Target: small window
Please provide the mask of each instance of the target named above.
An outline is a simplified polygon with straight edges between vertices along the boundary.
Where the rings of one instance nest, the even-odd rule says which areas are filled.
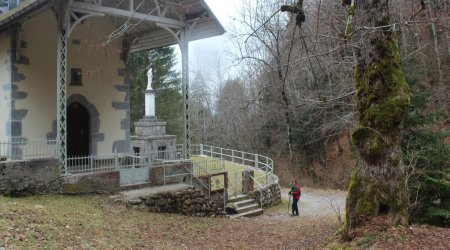
[[[167,159],[167,157],[166,146],[159,146],[158,149],[158,159]]]
[[[82,70],[79,68],[72,68],[71,71],[71,81],[70,85],[73,86],[82,86]]]
[[[140,147],[133,147],[133,151],[135,155],[140,155]]]

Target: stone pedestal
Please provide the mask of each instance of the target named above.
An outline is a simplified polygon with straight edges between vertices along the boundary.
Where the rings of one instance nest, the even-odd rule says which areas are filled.
[[[151,155],[152,159],[157,159],[172,160],[176,159],[176,135],[166,135],[166,122],[158,120],[155,116],[150,117],[145,117],[141,119],[137,122],[135,122],[135,127],[136,135],[131,137],[131,142],[133,149],[134,153],[144,156],[148,156]]]

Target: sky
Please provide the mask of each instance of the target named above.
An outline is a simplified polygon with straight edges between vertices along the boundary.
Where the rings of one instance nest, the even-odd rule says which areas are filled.
[[[240,0],[204,0],[208,5],[224,27],[227,32],[223,35],[191,42],[190,41],[189,47],[190,51],[189,55],[190,67],[191,72],[206,68],[207,67],[214,67],[221,63],[224,68],[228,69],[231,64],[231,57],[229,52],[232,51],[233,47],[228,36],[232,20],[231,18],[235,13]],[[178,69],[181,73],[181,55],[177,46],[176,50],[178,55]]]

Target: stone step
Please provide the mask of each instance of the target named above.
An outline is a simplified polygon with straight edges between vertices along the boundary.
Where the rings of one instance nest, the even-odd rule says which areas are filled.
[[[252,217],[257,216],[263,214],[263,209],[259,208],[257,209],[251,210],[246,212],[237,214],[230,216],[230,218],[234,218],[247,217]]]
[[[256,201],[252,199],[245,199],[247,200],[243,200],[236,202],[235,203],[237,207],[238,208],[246,206],[253,204],[256,204]]]
[[[241,207],[238,207],[236,210],[237,213],[240,214],[253,210],[255,210],[259,208],[260,208],[259,204],[255,203],[253,204]]]
[[[235,196],[229,197],[229,198],[227,202],[228,203],[234,203],[245,200],[249,199],[248,195],[240,194]]]

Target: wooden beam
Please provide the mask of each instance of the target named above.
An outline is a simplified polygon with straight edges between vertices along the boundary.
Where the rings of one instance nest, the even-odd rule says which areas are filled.
[[[167,27],[179,29],[183,28],[187,25],[182,21],[158,16],[147,14],[120,9],[91,4],[79,2],[74,1],[71,5],[71,9],[75,11],[82,12],[94,13],[111,15],[116,16],[141,20],[145,20],[156,24],[162,27]]]

